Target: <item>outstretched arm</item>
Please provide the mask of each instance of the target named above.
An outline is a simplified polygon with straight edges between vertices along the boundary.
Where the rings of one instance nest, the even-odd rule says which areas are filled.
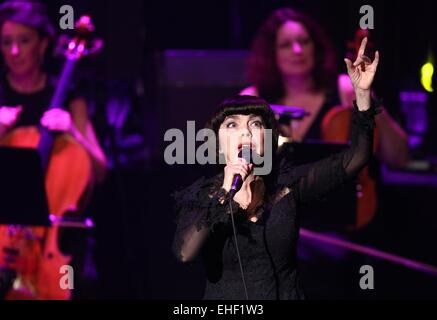
[[[369,161],[372,154],[373,146],[373,131],[375,124],[374,117],[379,111],[371,100],[371,87],[379,60],[379,53],[375,52],[375,58],[372,63],[364,54],[367,38],[363,38],[357,60],[353,63],[348,59],[345,60],[349,75],[355,91],[356,99],[354,106],[352,118],[352,130],[351,145],[349,149],[341,153],[320,161],[309,167],[307,173],[295,183],[295,194],[300,202],[305,202],[322,197],[348,180],[356,176],[359,172]]]
[[[404,129],[398,124],[384,107],[381,107],[381,113],[375,119],[376,127],[379,132],[379,145],[375,155],[383,162],[392,167],[399,168],[405,167],[409,159],[408,136]],[[349,107],[353,107],[353,101],[356,99],[354,89],[348,75],[343,74],[339,76],[338,85],[342,106]]]
[[[325,197],[328,193],[342,185],[347,181],[354,178],[369,161],[372,155],[373,145],[374,116],[378,113],[379,109],[373,105],[367,111],[359,111],[355,101],[352,117],[352,134],[350,147],[344,151],[310,165],[294,168],[295,172],[304,172],[299,180],[293,179],[296,173],[290,173],[290,182],[295,182],[289,184],[293,189],[298,202],[305,203]]]

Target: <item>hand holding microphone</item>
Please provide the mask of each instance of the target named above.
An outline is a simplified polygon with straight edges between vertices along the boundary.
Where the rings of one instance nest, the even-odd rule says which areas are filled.
[[[253,169],[254,165],[252,162],[252,150],[248,147],[244,147],[239,153],[238,158],[238,163],[229,163],[225,168],[223,188],[229,192],[229,196],[235,200],[239,204],[241,208],[245,209],[251,204],[252,193],[249,187],[249,183],[245,183],[246,180],[250,175]],[[247,188],[242,188],[243,184],[247,186]],[[251,181],[254,179],[250,179]]]
[[[11,127],[13,127],[18,120],[21,112],[22,112],[22,106],[11,107],[7,106],[0,106],[0,136],[4,135]]]
[[[243,159],[239,158],[237,163],[231,163],[227,164],[224,170],[224,175],[223,188],[228,192],[230,192],[233,185],[238,185],[244,181],[251,172],[253,165],[248,163]]]
[[[224,177],[223,188],[228,192],[232,190],[236,191],[240,188],[242,183],[250,173],[253,168],[253,164],[251,162],[251,149],[247,147],[243,147],[239,153],[237,163],[228,163],[224,170]]]

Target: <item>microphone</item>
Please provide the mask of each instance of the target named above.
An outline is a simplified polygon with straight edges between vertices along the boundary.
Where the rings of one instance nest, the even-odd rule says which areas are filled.
[[[240,174],[238,174],[234,176],[230,191],[229,190],[230,199],[231,197],[231,200],[241,187],[243,183],[243,180]],[[247,146],[243,146],[238,155],[238,158],[241,158],[246,160],[249,164],[254,162],[253,161],[253,153],[251,148]]]

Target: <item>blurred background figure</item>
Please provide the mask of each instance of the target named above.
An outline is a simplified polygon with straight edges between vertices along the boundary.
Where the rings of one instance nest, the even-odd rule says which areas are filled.
[[[310,115],[303,119],[291,121],[291,125],[283,124],[283,135],[290,137],[295,141],[302,141],[310,139],[322,139],[322,123],[326,114],[333,108],[338,106],[351,107],[354,96],[352,85],[346,75],[337,73],[336,56],[333,46],[321,26],[308,16],[293,9],[284,8],[275,10],[263,24],[255,37],[249,62],[248,78],[254,85],[243,90],[241,94],[258,95],[266,99],[273,104],[303,107]],[[406,132],[385,112],[376,118],[379,131],[380,146],[377,151],[378,158],[394,167],[405,167],[408,157],[408,144]],[[368,36],[368,32],[362,31],[357,33],[353,41],[353,51],[350,58],[356,57],[360,42],[364,37]],[[372,41],[370,47],[374,47]]]
[[[106,157],[99,143],[88,114],[88,106],[86,98],[77,85],[68,82],[68,87],[62,88],[57,75],[48,71],[46,67],[47,60],[52,54],[51,50],[56,43],[56,32],[47,15],[45,6],[37,2],[27,1],[7,1],[0,6],[0,44],[4,71],[0,76],[0,145],[11,147],[37,147],[38,143],[28,142],[43,140],[43,136],[37,128],[41,127],[57,134],[54,144],[59,146],[61,139],[73,139],[74,143],[79,144],[86,163],[90,158],[91,176],[84,176],[84,188],[91,191],[92,181],[102,181],[106,170]],[[49,294],[50,282],[47,277],[45,283],[42,287],[37,279],[43,277],[44,269],[53,276],[59,273],[59,266],[52,267],[51,263],[56,259],[54,251],[51,258],[46,258],[49,242],[49,234],[54,234],[55,227],[47,228],[44,232],[40,229],[23,227],[23,234],[18,233],[17,239],[9,239],[11,226],[3,226],[1,235],[2,251],[16,250],[20,262],[15,270],[4,271],[13,275],[9,281],[0,283],[5,285],[1,291],[10,298],[16,294],[38,299],[63,299],[63,295]],[[65,254],[71,254],[74,259],[72,263],[77,271],[78,294],[82,288],[81,284],[95,281],[95,267],[90,256],[92,246],[89,234],[71,229],[61,229],[64,237],[55,238],[55,247],[62,245]],[[81,176],[74,176],[72,180],[65,177],[65,169],[75,171],[73,163],[82,161],[76,152],[64,158],[65,166],[58,166],[58,162],[49,161],[47,169],[47,193],[51,214],[62,216],[68,212],[56,212],[60,207],[55,202],[63,202],[72,195],[66,186],[81,180]],[[52,195],[50,187],[52,171],[61,182],[55,187],[64,191],[60,194]],[[70,202],[68,210],[77,215],[85,208],[79,202],[75,203]],[[56,100],[60,105],[51,106],[55,92],[65,92],[66,100]],[[51,158],[65,154],[67,147],[49,150]],[[3,257],[0,266],[7,269],[7,263],[8,257]],[[7,243],[25,242],[12,249]],[[59,281],[54,280],[55,286],[59,286]]]

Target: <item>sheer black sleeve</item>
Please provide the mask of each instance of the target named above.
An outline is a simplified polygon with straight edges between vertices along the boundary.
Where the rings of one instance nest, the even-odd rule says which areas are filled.
[[[234,213],[240,208],[235,201],[229,199],[224,189],[213,187],[209,181],[201,178],[189,187],[173,194],[176,204],[177,217],[176,221],[177,225],[175,236],[173,242],[173,251],[180,262],[191,262],[196,258],[210,233],[214,231],[216,226],[220,224],[227,224],[230,220],[230,204]]]
[[[372,101],[372,105],[367,111],[359,111],[355,101],[352,112],[351,135],[351,145],[347,150],[312,164],[294,167],[288,167],[279,175],[279,183],[291,188],[296,199],[300,203],[305,203],[314,200],[321,199],[334,189],[340,186],[350,179],[354,178],[369,161],[372,155],[373,145],[373,133],[375,125],[374,116],[380,112],[380,101]]]

